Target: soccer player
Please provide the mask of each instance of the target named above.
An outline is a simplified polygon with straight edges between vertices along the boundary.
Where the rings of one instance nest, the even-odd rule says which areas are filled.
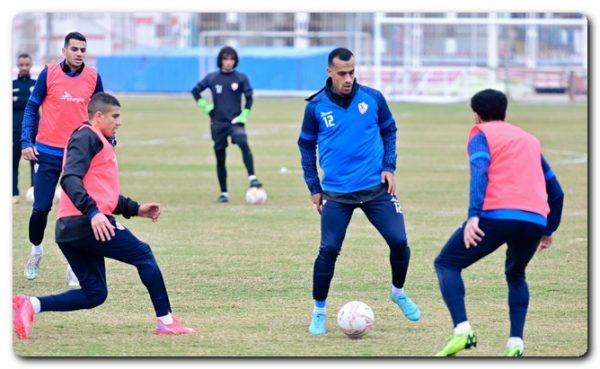
[[[452,356],[461,351],[476,346],[477,338],[467,318],[465,303],[465,288],[461,275],[461,271],[493,252],[506,243],[505,275],[508,286],[508,299],[510,323],[510,334],[503,355],[515,357],[522,356],[524,351],[523,333],[529,300],[529,293],[524,271],[537,250],[542,251],[552,246],[552,233],[558,228],[561,218],[564,195],[556,176],[542,155],[540,141],[528,132],[505,121],[507,106],[507,98],[501,91],[486,89],[475,94],[470,101],[475,118],[475,124],[471,129],[467,146],[471,173],[468,219],[448,240],[434,262],[442,295],[449,310],[455,328],[447,344],[436,356]]]
[[[38,276],[43,250],[42,242],[57,183],[60,176],[64,149],[71,133],[87,119],[87,104],[95,93],[103,91],[102,81],[96,70],[84,64],[87,47],[86,38],[81,33],[73,32],[66,35],[62,52],[64,59],[61,63],[47,65],[40,74],[24,112],[23,127],[21,142],[23,159],[35,161],[34,202],[29,222],[29,239],[32,244],[32,251],[24,269],[25,278],[31,280]],[[76,287],[79,283],[71,268],[67,265],[67,278],[69,286]],[[32,132],[38,129],[34,144],[32,140]],[[42,108],[41,119],[39,115],[40,106]]]
[[[105,268],[105,256],[135,266],[142,282],[147,289],[157,316],[156,334],[186,334],[194,331],[176,320],[171,314],[171,307],[161,271],[149,245],[138,239],[127,229],[115,220],[112,214],[121,214],[126,218],[137,216],[149,218],[154,222],[160,217],[161,209],[158,203],[141,204],[119,194],[120,185],[116,154],[112,144],[108,140],[121,125],[121,110],[119,101],[113,96],[105,93],[97,93],[88,105],[89,122],[85,122],[70,136],[65,156],[64,173],[61,180],[62,194],[58,206],[58,219],[56,225],[56,242],[81,282],[81,289],[70,289],[59,294],[37,297],[19,295],[13,296],[13,321],[14,329],[20,339],[28,339],[35,314],[48,311],[70,311],[93,308],[103,303],[108,295]]]
[[[25,107],[37,80],[31,78],[30,73],[32,66],[32,57],[28,54],[19,54],[17,61],[18,75],[17,79],[13,80],[13,139],[12,143],[13,151],[13,160],[12,164],[13,186],[12,193],[13,199],[13,203],[17,203],[19,198],[18,178],[19,172],[19,164],[21,156],[21,146],[22,124]],[[30,161],[31,171],[31,186],[33,186],[34,163]],[[31,140],[34,141],[34,135],[32,135]]]
[[[220,187],[221,193],[217,200],[218,203],[225,203],[229,201],[227,186],[226,151],[229,135],[233,144],[237,144],[241,151],[244,164],[246,168],[250,187],[261,188],[262,184],[257,178],[254,171],[253,156],[249,146],[245,128],[253,101],[253,90],[246,75],[235,70],[239,61],[237,51],[231,47],[227,46],[221,49],[217,57],[217,63],[219,70],[208,74],[193,88],[191,92],[198,106],[211,117],[211,133],[217,165],[217,175]],[[208,87],[212,94],[213,104],[202,98],[201,93]],[[245,100],[244,109],[241,108],[241,97],[243,93]]]
[[[421,314],[419,308],[405,293],[404,287],[410,256],[402,210],[395,194],[396,190],[394,172],[396,165],[396,126],[395,121],[381,92],[357,83],[355,77],[355,57],[349,49],[337,48],[329,53],[327,73],[329,77],[324,88],[309,98],[298,142],[305,181],[310,192],[312,202],[321,216],[321,239],[319,252],[314,264],[313,287],[314,309],[308,332],[314,335],[324,335],[326,331],[326,302],[337,258],[340,252],[347,228],[354,210],[360,208],[389,245],[392,280],[390,298],[410,321],[418,321]],[[316,163],[317,148],[323,179],[319,179]]]

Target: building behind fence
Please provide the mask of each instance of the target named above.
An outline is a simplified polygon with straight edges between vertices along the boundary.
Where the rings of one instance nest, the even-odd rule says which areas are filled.
[[[505,90],[514,100],[541,93],[563,94],[572,98],[587,95],[587,64],[588,60],[587,19],[580,13],[283,13],[89,13],[20,13],[13,20],[13,60],[22,52],[31,53],[38,71],[43,64],[60,61],[64,35],[74,30],[84,33],[88,40],[88,63],[98,67],[110,90],[121,92],[187,92],[200,77],[216,68],[214,59],[219,48],[224,45],[236,46],[242,59],[240,70],[246,70],[251,80],[257,82],[257,94],[284,95],[304,94],[321,86],[325,78],[327,50],[339,46],[350,48],[356,56],[358,81],[379,88],[392,100],[447,102],[463,100],[480,88],[493,87]],[[127,83],[117,83],[126,77]]]

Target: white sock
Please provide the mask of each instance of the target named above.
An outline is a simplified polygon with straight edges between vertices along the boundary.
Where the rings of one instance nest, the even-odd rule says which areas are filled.
[[[316,301],[315,299],[314,304],[313,314],[325,314],[326,316],[326,300],[324,301]]]
[[[38,255],[43,254],[43,245],[41,244],[39,245],[32,245],[32,254],[36,254]]]
[[[523,346],[524,348],[524,342],[522,338],[518,337],[509,337],[506,347],[508,348],[512,348],[516,346]]]
[[[471,325],[470,325],[469,321],[465,321],[460,323],[454,328],[454,334],[463,334],[467,332],[471,329]]]
[[[173,323],[173,319],[171,314],[169,312],[167,315],[159,317],[158,318],[162,323],[167,324],[171,324]]]
[[[32,297],[34,296],[30,297],[29,298],[31,304],[32,304],[35,314],[40,313],[41,309],[41,305],[40,300],[36,297]]]
[[[399,288],[395,287],[392,283],[391,294],[394,297],[396,297],[405,293],[403,288]]]
[[[221,195],[227,197],[228,197],[228,192],[222,192]]]
[[[257,179],[256,175],[250,175],[248,178],[249,182],[255,179]]]

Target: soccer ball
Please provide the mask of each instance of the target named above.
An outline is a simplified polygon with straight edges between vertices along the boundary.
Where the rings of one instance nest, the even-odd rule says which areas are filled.
[[[34,200],[34,189],[35,188],[31,187],[27,190],[26,195],[26,200],[29,204],[33,204]]]
[[[366,304],[360,301],[352,301],[345,304],[339,311],[337,317],[337,321],[338,325],[344,334],[351,338],[355,339],[360,338],[367,334],[374,326],[374,314],[371,308]]]
[[[267,195],[266,191],[262,188],[250,187],[247,192],[245,196],[247,204],[256,205],[260,205],[266,203],[267,199]]]

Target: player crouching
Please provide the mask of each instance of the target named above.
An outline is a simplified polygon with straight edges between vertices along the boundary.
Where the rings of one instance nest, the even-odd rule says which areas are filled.
[[[120,125],[120,104],[116,98],[106,93],[97,93],[88,104],[88,121],[72,133],[66,149],[61,185],[63,193],[59,202],[55,234],[57,243],[80,282],[80,288],[68,290],[58,294],[36,297],[19,294],[13,297],[13,327],[19,339],[28,339],[36,313],[51,311],[71,311],[93,308],[100,305],[106,300],[108,293],[105,269],[105,257],[111,258],[135,266],[142,282],[148,291],[157,317],[156,334],[188,334],[194,331],[177,321],[171,314],[171,307],[162,274],[149,245],[136,238],[131,232],[116,221],[112,214],[121,214],[126,218],[137,216],[149,218],[154,222],[159,218],[161,212],[160,203],[140,204],[119,194],[120,185],[116,154],[114,148],[107,139],[115,134]]]

